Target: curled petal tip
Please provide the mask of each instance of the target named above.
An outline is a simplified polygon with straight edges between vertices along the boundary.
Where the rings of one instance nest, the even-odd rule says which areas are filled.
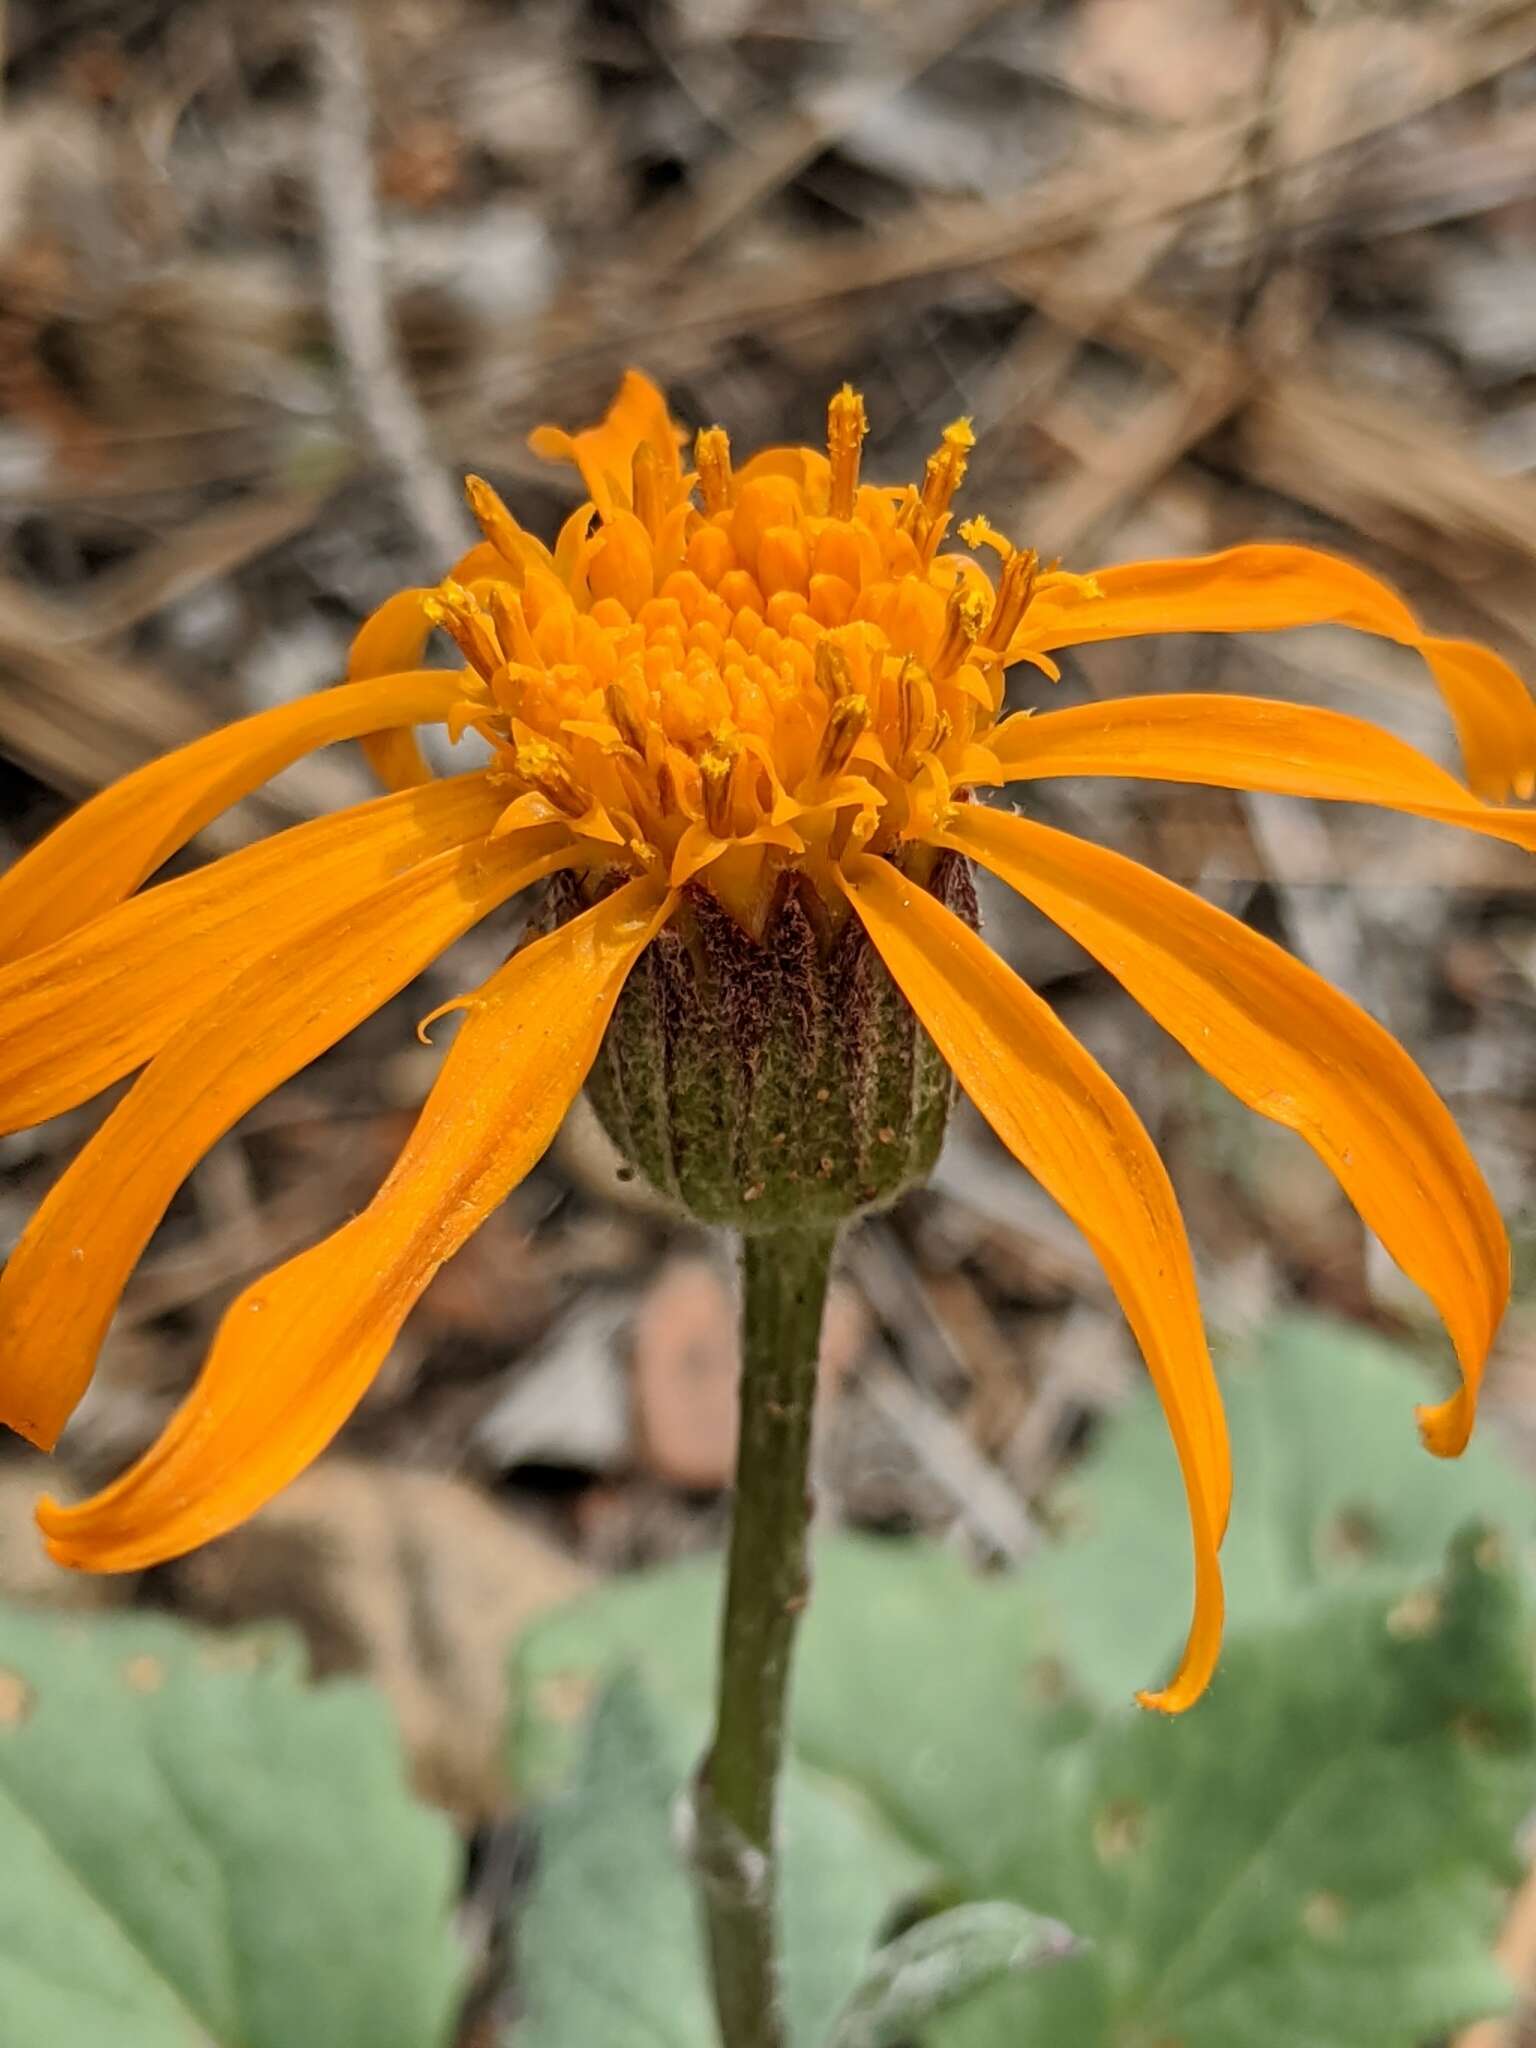
[[[1460,1389],[1443,1403],[1421,1405],[1415,1410],[1423,1446],[1437,1457],[1448,1458],[1461,1456],[1469,1442],[1475,1418],[1475,1402],[1465,1389]]]
[[[53,1562],[66,1568],[85,1569],[85,1561],[68,1535],[72,1518],[69,1507],[48,1494],[37,1501],[34,1511],[35,1520],[43,1536],[46,1552]]]
[[[1141,1688],[1135,1695],[1136,1704],[1144,1709],[1171,1717],[1183,1714],[1203,1697],[1213,1677],[1220,1648],[1221,1619],[1218,1613],[1213,1626],[1203,1626],[1197,1621],[1196,1633],[1201,1640],[1193,1641],[1184,1664],[1167,1685],[1157,1689]]]

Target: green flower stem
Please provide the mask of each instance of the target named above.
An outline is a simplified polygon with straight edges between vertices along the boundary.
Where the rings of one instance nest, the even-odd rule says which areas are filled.
[[[809,1589],[806,1543],[810,1511],[809,1467],[822,1313],[837,1232],[785,1231],[743,1238],[742,1380],[735,1505],[727,1573],[714,1737],[697,1777],[695,1860],[700,1875],[715,2002],[724,2048],[785,2048],[787,2037],[780,1993],[777,1919],[778,1863],[775,1821],[793,1643]]]

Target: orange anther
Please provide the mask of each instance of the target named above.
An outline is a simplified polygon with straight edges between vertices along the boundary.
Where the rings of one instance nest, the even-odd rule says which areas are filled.
[[[862,695],[855,694],[840,698],[832,705],[818,750],[816,773],[822,776],[835,776],[845,767],[855,745],[869,724],[869,704]]]

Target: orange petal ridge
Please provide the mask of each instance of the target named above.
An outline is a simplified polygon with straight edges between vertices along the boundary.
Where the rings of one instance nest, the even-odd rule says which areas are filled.
[[[1168,781],[1368,804],[1459,827],[1536,852],[1536,811],[1490,805],[1472,794],[1427,756],[1374,724],[1332,711],[1243,696],[1174,694],[1109,700],[1007,720],[990,740],[1006,782],[1078,775]]]
[[[208,734],[118,780],[74,811],[0,878],[0,960],[13,958],[70,932],[121,901],[211,819],[303,755],[325,745],[393,727],[444,720],[463,693],[463,678],[456,673],[421,671],[335,687],[279,706]]]
[[[1301,626],[1335,624],[1393,640],[1420,653],[1436,680],[1459,734],[1469,782],[1489,797],[1536,791],[1536,702],[1513,668],[1477,643],[1428,636],[1402,599],[1384,583],[1349,561],[1306,547],[1258,543],[1207,556],[1116,565],[1039,596],[1010,650],[1010,660],[1082,644],[1154,633],[1267,631]]]
[[[1230,1497],[1231,1475],[1225,1421],[1204,1334],[1190,1252],[1175,1194],[1149,1136],[1121,1092],[1042,1000],[960,920],[885,860],[866,857],[850,861],[842,875],[847,894],[883,960],[964,1089],[1010,1151],[1066,1211],[1093,1245],[1138,1341],[1168,1419],[1189,1500],[1195,1567],[1195,1604],[1191,1630],[1177,1670],[1167,1687],[1139,1695],[1142,1704],[1173,1713],[1194,1703],[1209,1682],[1219,1653],[1223,1606],[1218,1554]]]
[[[305,928],[335,915],[402,870],[491,831],[505,798],[480,774],[437,782],[289,829],[186,876],[152,887],[61,939],[0,969],[0,1134],[27,1127],[83,1102],[154,1055],[179,1027],[255,957],[279,950]]]
[[[0,1274],[0,1420],[45,1448],[51,1446],[84,1390],[123,1286],[176,1190],[209,1148],[247,1111],[388,1000],[473,923],[566,857],[569,835],[546,827],[513,851],[488,851],[486,841],[442,853],[385,882],[258,959],[203,1006],[166,1045],[47,1196]]]
[[[1430,1296],[1448,1329],[1461,1366],[1462,1386],[1446,1402],[1419,1411],[1424,1441],[1438,1455],[1457,1455],[1470,1435],[1482,1370],[1509,1295],[1509,1246],[1495,1203],[1451,1116],[1407,1054],[1385,1030],[1327,982],[1250,928],[1140,864],[1030,820],[968,806],[938,840],[988,867],[1078,941],[1204,1068],[1254,1110],[1298,1132],[1328,1165],[1353,1204],[1403,1270]]]
[[[247,1288],[226,1313],[198,1382],[157,1443],[113,1484],[78,1506],[41,1501],[38,1519],[56,1561],[83,1568],[124,1571],[174,1557],[226,1531],[262,1506],[323,1450],[368,1388],[410,1309],[434,1274],[539,1160],[584,1080],[625,977],[676,901],[646,877],[628,884],[570,923],[514,955],[477,993],[402,1156],[368,1207],[339,1231]]]

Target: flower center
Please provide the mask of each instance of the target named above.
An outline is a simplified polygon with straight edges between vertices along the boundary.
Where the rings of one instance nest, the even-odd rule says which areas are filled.
[[[553,552],[523,533],[488,486],[472,479],[471,500],[490,544],[426,602],[429,616],[451,633],[470,662],[457,730],[473,727],[489,740],[510,793],[507,824],[557,814],[593,843],[593,860],[665,867],[675,885],[700,878],[751,927],[771,876],[787,863],[815,871],[853,849],[887,850],[928,825],[966,783],[997,779],[984,743],[1003,702],[1003,658],[1037,584],[1037,560],[975,521],[964,537],[1001,555],[996,585],[972,555],[943,549],[974,437],[964,420],[947,428],[920,485],[881,487],[860,481],[864,404],[846,386],[829,404],[827,450],[770,448],[734,470],[727,435],[716,427],[697,435],[694,473],[683,475],[671,427],[626,435],[613,421],[576,438],[541,430],[583,466],[593,499],[568,521]]]

